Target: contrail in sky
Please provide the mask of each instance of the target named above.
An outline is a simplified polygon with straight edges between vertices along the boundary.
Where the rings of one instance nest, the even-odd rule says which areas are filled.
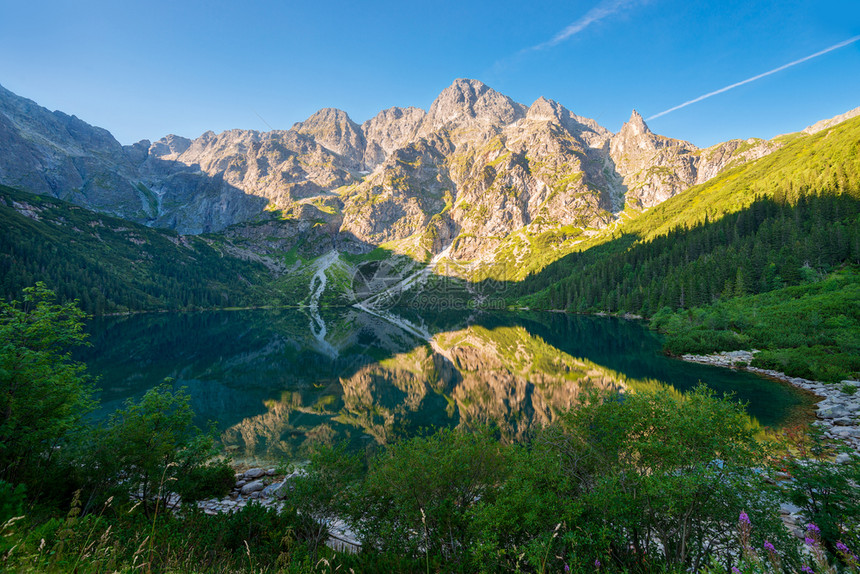
[[[508,68],[517,63],[530,53],[553,47],[578,34],[590,26],[610,16],[639,4],[646,4],[652,0],[601,0],[581,17],[566,27],[548,40],[530,47],[524,48],[511,56],[496,61],[489,71],[490,75],[502,73]]]
[[[582,31],[592,24],[601,20],[606,17],[611,15],[626,7],[640,2],[642,0],[603,0],[584,15],[557,34],[552,39],[524,50],[524,52],[536,50],[554,46]]]
[[[745,84],[755,81],[812,59],[843,47],[847,46],[860,40],[860,36],[856,36],[829,47],[823,50],[760,74],[703,95],[696,98],[656,114],[646,119],[649,121],[703,100],[730,90]]]

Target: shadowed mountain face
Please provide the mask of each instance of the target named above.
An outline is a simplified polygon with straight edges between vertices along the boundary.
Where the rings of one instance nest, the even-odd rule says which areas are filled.
[[[397,249],[421,261],[448,248],[449,259],[462,262],[491,262],[511,234],[599,229],[613,223],[622,209],[647,209],[729,167],[770,153],[778,144],[761,141],[732,141],[701,151],[690,143],[653,134],[636,111],[616,135],[545,97],[526,107],[476,80],[458,79],[441,93],[426,112],[416,108],[391,108],[359,125],[341,110],[325,108],[288,130],[207,132],[193,140],[171,134],[158,141],[122,146],[107,131],[60,112],[51,112],[0,87],[0,183],[56,198],[151,226],[171,228],[185,234],[211,233],[241,223],[233,232],[253,242],[258,225],[267,224],[267,237],[310,237],[308,250],[319,256],[332,245],[345,244],[347,251],[366,250],[393,241]],[[320,232],[330,239],[317,241]]]
[[[81,354],[94,374],[100,375],[102,409],[96,416],[104,417],[129,397],[138,397],[168,376],[189,389],[199,426],[215,420],[223,441],[237,458],[273,460],[302,457],[313,444],[349,441],[356,449],[386,443],[428,427],[496,425],[507,440],[521,440],[568,408],[588,389],[631,390],[669,383],[682,393],[703,380],[720,392],[736,391],[739,400],[750,401],[749,413],[764,425],[779,425],[801,402],[793,390],[752,375],[672,360],[659,354],[659,340],[638,324],[615,319],[547,314],[479,314],[465,320],[462,313],[396,317],[405,324],[419,325],[430,337],[418,337],[388,320],[354,310],[329,310],[316,318],[301,311],[253,311],[119,317],[94,320],[89,327],[94,346]]]

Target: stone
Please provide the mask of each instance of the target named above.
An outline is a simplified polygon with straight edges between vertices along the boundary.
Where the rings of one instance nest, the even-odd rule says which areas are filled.
[[[262,492],[262,497],[272,498],[279,497],[280,491],[285,485],[285,482],[275,482],[265,487]]]
[[[266,484],[261,480],[255,480],[247,484],[242,487],[241,492],[244,496],[264,489]]]
[[[824,407],[819,407],[818,412],[818,416],[825,419],[831,419],[842,418],[851,414],[849,410],[840,405],[835,405],[831,406],[829,405]]]
[[[835,463],[840,464],[844,464],[850,462],[852,458],[849,454],[845,453],[839,453],[835,458]]]
[[[266,475],[270,476],[274,476],[276,471],[274,468],[271,468],[266,470]]]
[[[832,431],[833,434],[842,438],[850,437],[851,438],[860,438],[860,428],[856,427],[835,427]]]
[[[261,468],[252,468],[244,472],[244,478],[249,479],[255,479],[260,477],[264,475],[265,471]]]

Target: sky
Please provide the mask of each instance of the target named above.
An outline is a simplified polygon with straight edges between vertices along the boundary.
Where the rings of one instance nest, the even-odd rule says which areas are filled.
[[[573,0],[548,2],[441,0],[431,2],[243,1],[48,1],[0,0],[0,85],[51,109],[58,109],[111,131],[122,144],[174,134],[195,138],[207,130],[246,129],[287,129],[324,106],[344,109],[358,124],[391,105],[428,108],[437,95],[457,78],[474,78],[528,106],[541,95],[559,102],[577,114],[594,119],[614,133],[636,108],[655,132],[705,146],[734,138],[775,137],[860,106],[860,0],[793,0]]]

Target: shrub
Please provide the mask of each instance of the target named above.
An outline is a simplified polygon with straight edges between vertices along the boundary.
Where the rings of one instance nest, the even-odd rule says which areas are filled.
[[[800,507],[805,520],[819,526],[821,540],[830,552],[835,554],[837,542],[843,541],[857,548],[860,544],[858,532],[860,525],[860,474],[860,458],[844,446],[831,443],[825,438],[822,430],[814,426],[807,435],[795,431],[787,433],[786,450],[783,459],[784,467],[794,480],[788,483],[786,488],[793,503]],[[840,464],[834,462],[834,456],[843,453],[852,453],[847,461]]]
[[[83,324],[84,313],[73,303],[59,305],[54,302],[54,294],[42,282],[24,290],[24,301],[0,302],[0,446],[0,479],[26,482],[32,489],[42,471],[53,463],[57,448],[84,426],[84,417],[94,406],[90,381],[84,372],[85,366],[70,360],[68,349],[85,343]]]
[[[447,562],[462,560],[472,541],[469,512],[478,501],[486,503],[494,499],[500,484],[509,473],[510,451],[486,430],[470,434],[456,430],[442,429],[431,435],[416,437],[390,446],[373,460],[362,488],[362,498],[352,514],[364,543],[388,551],[415,557],[437,557]]]
[[[235,482],[235,471],[228,460],[219,460],[196,466],[192,465],[182,474],[178,477],[176,482],[171,489],[182,497],[183,502],[193,502],[204,499],[221,497],[229,493]]]
[[[755,439],[755,430],[741,405],[717,397],[703,385],[683,397],[665,390],[633,393],[615,397],[594,395],[583,404],[563,415],[560,424],[548,429],[546,439],[559,446],[563,471],[571,476],[584,509],[580,528],[594,532],[612,532],[606,555],[623,568],[644,567],[643,560],[661,562],[668,568],[701,568],[713,554],[727,561],[739,547],[730,526],[744,510],[760,525],[756,536],[767,536],[773,542],[787,547],[789,538],[778,518],[776,493],[753,468],[764,463],[765,448]]]
[[[93,447],[94,468],[92,489],[107,489],[127,499],[129,495],[140,499],[145,515],[150,516],[161,499],[176,489],[182,490],[193,499],[197,496],[191,490],[195,481],[201,480],[211,487],[224,485],[225,469],[217,464],[206,469],[207,463],[216,453],[213,437],[201,433],[192,423],[193,413],[190,407],[190,398],[183,389],[174,390],[169,384],[162,384],[146,392],[140,401],[128,400],[123,408],[112,414],[105,428],[94,434]]]

